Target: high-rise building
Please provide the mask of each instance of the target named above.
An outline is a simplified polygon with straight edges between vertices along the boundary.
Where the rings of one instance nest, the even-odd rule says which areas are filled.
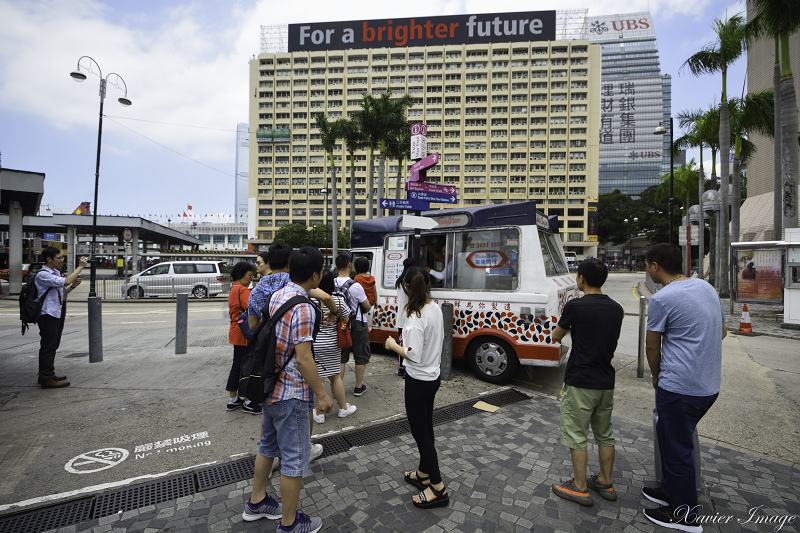
[[[588,37],[591,43],[601,45],[602,55],[599,143],[599,193],[603,194],[617,190],[635,197],[647,187],[658,184],[661,176],[669,171],[669,152],[671,101],[671,77],[661,75],[655,31],[649,11],[616,15],[587,17]],[[653,136],[653,131],[662,122],[668,133],[663,136]]]
[[[428,171],[428,180],[458,187],[458,205],[431,204],[436,208],[536,200],[543,211],[559,216],[565,248],[581,257],[596,254],[596,243],[588,230],[590,203],[598,194],[598,141],[600,93],[600,48],[585,40],[585,10],[577,12],[549,12],[473,15],[290,25],[287,51],[262,53],[250,63],[251,94],[250,123],[257,137],[250,147],[250,166],[254,174],[249,195],[256,199],[257,238],[269,240],[281,226],[295,222],[310,226],[330,222],[330,208],[326,214],[324,190],[330,187],[329,159],[322,146],[315,119],[322,112],[332,121],[353,116],[361,107],[364,95],[378,96],[391,88],[392,95],[409,95],[414,99],[407,119],[428,125],[428,153],[440,152],[442,162]],[[351,208],[359,220],[367,216],[368,150],[355,152],[355,205],[349,206],[350,170],[342,142],[334,147],[336,182],[331,198],[337,198],[340,225],[346,226]],[[386,191],[373,190],[374,198],[394,198],[398,172],[398,161],[387,159]],[[374,188],[378,184],[376,152]]]
[[[235,181],[235,208],[234,212],[237,223],[248,223],[248,217],[249,174],[249,127],[247,123],[237,123],[236,146]]]

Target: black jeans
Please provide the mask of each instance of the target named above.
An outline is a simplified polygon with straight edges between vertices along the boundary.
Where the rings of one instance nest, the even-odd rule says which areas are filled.
[[[233,360],[226,386],[226,391],[238,391],[240,376],[242,359],[246,349],[246,346],[233,345]]]
[[[43,379],[49,379],[55,377],[54,361],[56,352],[59,347],[64,325],[64,320],[66,313],[66,305],[62,309],[62,314],[61,318],[56,318],[49,315],[41,314],[37,322],[41,338],[39,354],[39,376]]]
[[[438,458],[434,443],[433,420],[433,408],[435,396],[440,386],[440,379],[438,378],[434,381],[424,381],[415,379],[406,374],[405,383],[405,406],[410,429],[418,448],[420,459],[418,470],[430,476],[430,483],[434,485],[442,482],[438,462]]]

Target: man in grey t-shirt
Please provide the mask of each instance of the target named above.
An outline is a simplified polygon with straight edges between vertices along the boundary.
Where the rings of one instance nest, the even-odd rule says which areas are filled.
[[[697,424],[714,403],[720,391],[722,352],[721,341],[726,336],[725,317],[719,297],[713,287],[701,279],[689,278],[682,274],[682,254],[679,247],[669,244],[657,244],[648,250],[646,257],[646,268],[653,281],[665,286],[649,300],[646,342],[646,352],[656,392],[657,436],[661,454],[663,477],[660,488],[644,487],[643,496],[663,507],[644,510],[645,516],[653,522],[669,528],[698,533],[703,530],[699,522],[693,456],[693,437]]]

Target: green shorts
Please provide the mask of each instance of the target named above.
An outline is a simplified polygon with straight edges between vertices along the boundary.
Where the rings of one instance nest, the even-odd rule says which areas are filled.
[[[615,442],[613,435],[611,417],[613,406],[613,389],[607,390],[595,390],[576,387],[563,384],[560,412],[561,443],[568,447],[577,450],[586,450],[589,425],[591,425],[595,440],[598,446],[614,446]]]

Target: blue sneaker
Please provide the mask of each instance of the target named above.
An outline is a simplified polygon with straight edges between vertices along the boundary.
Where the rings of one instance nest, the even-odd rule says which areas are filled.
[[[289,527],[286,527],[281,524],[278,525],[277,530],[278,533],[286,532],[299,533],[316,533],[321,529],[322,523],[322,519],[316,517],[312,518],[307,515],[297,511],[295,521],[293,525]]]
[[[282,515],[282,505],[268,495],[266,495],[265,499],[255,506],[249,500],[246,504],[245,509],[242,515],[243,520],[248,521],[254,521],[262,518],[266,518],[274,520],[281,519]]]

